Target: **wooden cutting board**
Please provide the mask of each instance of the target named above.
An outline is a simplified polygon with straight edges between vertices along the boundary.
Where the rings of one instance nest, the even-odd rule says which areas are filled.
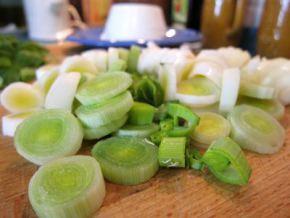
[[[218,181],[209,174],[203,175],[198,172],[190,170],[172,169],[168,170],[164,169],[160,170],[157,175],[148,182],[144,184],[135,186],[123,186],[106,183],[107,194],[103,205],[95,215],[97,217],[139,217],[250,217],[290,217],[290,108],[288,108],[282,123],[287,128],[287,138],[284,146],[277,154],[269,155],[260,155],[250,152],[246,152],[247,157],[252,167],[253,171],[249,184],[243,187],[240,187],[224,184]],[[37,170],[37,166],[30,163],[25,160],[17,154],[14,148],[12,139],[7,137],[0,136],[0,217],[6,218],[19,217],[36,217],[27,198],[28,183],[33,173]],[[93,141],[90,145],[84,145],[79,154],[89,154],[91,147],[94,143]],[[4,110],[0,108],[0,116],[4,115]]]

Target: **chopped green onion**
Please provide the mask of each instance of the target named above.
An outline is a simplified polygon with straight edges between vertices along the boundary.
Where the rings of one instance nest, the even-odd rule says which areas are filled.
[[[76,97],[83,105],[88,105],[98,103],[116,96],[125,91],[132,84],[132,80],[129,74],[128,74],[124,72],[109,72],[111,73],[106,73],[98,75],[96,78],[90,81],[86,82],[80,86],[77,92]]]
[[[159,147],[159,151],[158,155],[159,165],[163,167],[185,167],[185,156],[186,138],[184,137],[164,137],[161,142],[160,146]]]
[[[232,140],[228,137],[224,138],[221,138],[214,142],[210,146],[203,156],[202,161],[207,165],[210,170],[217,178],[223,182],[238,185],[245,185],[247,184],[251,174],[251,169],[249,164],[244,154],[239,145]]]
[[[227,119],[230,121],[232,129],[231,133],[231,137],[243,148],[260,153],[269,154],[277,152],[283,145],[285,137],[285,130],[278,121],[266,112],[256,107],[245,105],[239,105],[234,108],[230,113]]]
[[[134,102],[134,103],[130,111],[129,112],[129,123],[135,125],[142,125],[151,124],[153,121],[154,115],[157,109],[154,107],[148,104],[140,102]]]
[[[99,162],[101,166],[104,177],[108,180],[114,183],[125,185],[134,185],[142,183],[150,179],[158,170],[158,147],[151,143],[146,140],[140,138],[124,137],[113,137],[108,139],[98,142],[94,147],[92,151],[92,156],[96,158]]]
[[[117,131],[117,136],[125,136],[136,137],[140,137],[145,138],[158,131],[159,130],[159,126],[157,124],[153,123],[145,125],[131,125],[127,124]]]
[[[27,160],[36,164],[41,165],[55,159],[66,156],[75,154],[80,149],[83,137],[83,130],[78,120],[69,112],[59,109],[50,109],[41,111],[25,119],[17,128],[15,135],[14,142],[17,152]]]
[[[89,156],[72,156],[58,159],[40,167],[30,180],[28,192],[30,202],[38,217],[45,218],[60,217],[64,218],[79,217],[91,217],[101,205],[105,196],[105,184],[99,163],[93,158]]]

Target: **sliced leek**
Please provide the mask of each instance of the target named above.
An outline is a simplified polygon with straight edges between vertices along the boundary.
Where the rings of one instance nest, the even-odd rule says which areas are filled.
[[[27,160],[36,164],[41,165],[58,158],[75,154],[80,149],[83,136],[83,130],[78,120],[69,112],[59,109],[51,109],[49,110],[44,110],[37,113],[24,120],[17,128],[15,135],[14,142],[17,152]]]
[[[65,74],[61,74],[54,82],[48,92],[45,101],[45,108],[48,109],[56,108],[63,109],[70,111],[72,110],[72,106],[73,102],[79,82],[80,82],[81,76],[79,73],[67,73]]]
[[[98,142],[92,150],[92,156],[97,159],[101,166],[104,177],[108,180],[114,183],[125,185],[134,185],[142,183],[148,180],[155,175],[159,168],[158,163],[158,147],[146,140],[145,139],[128,137],[114,137]]]
[[[213,82],[206,78],[202,76],[196,76],[194,77],[189,79],[178,84],[178,92],[176,95],[177,99],[182,103],[187,105],[191,107],[201,107],[213,104],[218,101],[219,97],[219,89]]]
[[[132,83],[132,80],[130,75],[124,72],[109,72],[111,73],[107,73],[101,74],[94,79],[90,81],[86,82],[80,86],[77,92],[76,97],[82,104],[87,105],[98,103],[116,96],[123,92],[128,88],[129,88]]]
[[[248,81],[243,81],[245,82],[241,82],[239,91],[240,95],[256,98],[261,99],[273,99],[275,96],[275,92],[274,88],[269,87],[256,84]]]
[[[141,48],[137,46],[131,46],[130,51],[129,49],[128,60],[128,72],[133,73],[138,71],[137,69],[139,57],[141,53]]]
[[[103,50],[95,49],[90,50],[86,51],[81,54],[83,57],[87,59],[94,64],[99,72],[106,72],[108,68],[108,56],[107,51]]]
[[[129,113],[129,123],[135,125],[142,125],[151,124],[153,121],[154,115],[157,110],[156,108],[148,104],[140,102],[134,102],[134,103]]]
[[[191,136],[194,141],[199,145],[201,142],[201,145],[209,145],[216,140],[230,135],[231,127],[229,121],[225,119],[225,118],[218,114],[209,112],[205,112],[203,113],[199,113],[200,121]]]
[[[116,131],[119,129],[126,123],[127,119],[128,116],[126,115],[121,118],[117,120],[112,121],[112,122],[105,125],[101,126],[97,128],[84,128],[84,139],[89,139],[87,140],[95,139],[99,139]]]
[[[164,91],[164,94],[165,100],[169,101],[172,100],[176,100],[177,84],[177,77],[175,69],[173,65],[171,64],[164,64],[159,67],[158,74],[160,84]]]
[[[105,125],[115,120],[122,118],[131,108],[133,104],[133,100],[131,95],[129,91],[127,91],[111,99],[105,101],[101,103],[90,105],[87,106],[83,105],[77,108],[75,112],[78,117],[85,126],[89,128],[97,128],[101,126]]]
[[[85,72],[92,73],[98,73],[98,71],[96,67],[92,62],[85,58],[79,55],[75,55],[73,56],[67,57],[63,62],[60,67],[60,73],[78,72],[81,73]]]
[[[236,103],[238,95],[240,84],[240,70],[237,68],[231,68],[224,70],[222,80],[222,88],[221,92],[219,108],[220,112],[225,113],[227,113],[231,111],[234,107]]]
[[[37,111],[29,111],[27,112],[18,113],[14,114],[10,114],[2,117],[2,133],[4,136],[8,136],[13,137],[15,133],[17,126],[34,113]]]
[[[44,96],[42,92],[31,85],[23,82],[14,82],[16,83],[12,83],[3,90],[0,96],[1,104],[4,108],[10,112],[15,113],[23,112],[31,110],[31,109],[40,108],[43,106],[44,100]]]
[[[116,136],[122,136],[139,137],[144,138],[148,137],[152,134],[158,131],[159,130],[159,126],[157,124],[151,123],[153,124],[141,125],[130,125],[128,124],[119,129],[116,134],[118,135]]]
[[[54,82],[58,76],[59,74],[59,72],[55,70],[50,70],[48,71],[40,77],[38,79],[38,81],[37,79],[39,85],[44,92],[45,93],[47,93]]]
[[[207,151],[205,153],[202,158],[203,163],[204,163],[208,166],[210,170],[217,178],[223,182],[238,185],[245,185],[248,183],[251,173],[251,168],[244,154],[239,145],[228,137],[224,138],[221,138],[211,144]]]
[[[185,156],[186,138],[184,137],[176,137],[172,138],[168,137],[164,137],[166,138],[163,138],[159,147],[158,159],[159,161],[160,166],[165,167],[185,167]]]
[[[112,68],[116,62],[118,62],[119,59],[120,61],[119,54],[119,50],[116,48],[112,48],[112,47],[108,49],[108,71],[112,71],[113,70]]]
[[[284,142],[285,136],[285,131],[278,121],[266,112],[258,108],[252,106],[244,105],[239,105],[234,108],[229,114],[228,118],[231,124],[231,137],[243,148],[260,153],[269,154],[277,152],[282,146]]]
[[[36,75],[36,79],[38,80],[44,75],[48,72],[55,71],[53,72],[58,72],[59,70],[57,65],[47,64],[49,65],[44,65],[38,68],[38,70],[37,68],[35,73]]]
[[[78,156],[65,157],[51,162],[39,168],[30,180],[28,192],[30,202],[38,217],[45,218],[50,218],[54,217],[63,218],[80,218],[91,217],[101,205],[105,196],[105,184],[99,163],[94,158],[87,156],[78,155]]]
[[[253,98],[247,97],[240,97],[238,101],[238,104],[244,104],[254,106],[259,108],[267,112],[277,119],[281,119],[283,116],[285,112],[285,107],[277,100],[266,100]]]

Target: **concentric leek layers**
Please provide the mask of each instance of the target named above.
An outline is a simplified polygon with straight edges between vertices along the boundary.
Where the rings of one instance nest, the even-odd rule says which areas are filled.
[[[94,79],[90,81],[86,82],[80,86],[76,95],[76,98],[84,105],[88,105],[103,102],[101,101],[107,100],[118,95],[123,92],[128,88],[129,88],[132,83],[132,80],[130,75],[124,72],[110,72],[108,73],[100,74]]]
[[[92,151],[92,156],[96,158],[100,164],[105,178],[110,181],[114,183],[125,185],[134,185],[142,183],[150,179],[158,170],[158,147],[151,143],[145,140],[140,138],[124,137],[114,137],[99,142],[95,145]]]
[[[14,142],[17,152],[26,159],[36,164],[41,165],[54,159],[75,154],[81,146],[83,135],[83,130],[78,120],[69,112],[59,109],[50,109],[48,110],[41,111],[31,116],[22,122],[17,128],[15,135]]]
[[[230,134],[231,128],[229,121],[225,119],[225,118],[218,114],[210,112],[205,112],[203,113],[199,113],[200,121],[198,125],[195,129],[192,135],[192,139],[200,145],[199,143],[201,143],[201,145],[208,145],[219,138],[228,136]]]
[[[285,135],[285,131],[278,121],[270,115],[264,111],[258,108],[252,106],[244,105],[239,105],[234,108],[229,114],[228,119],[230,121],[232,129],[231,133],[231,137],[243,148],[260,153],[270,154],[278,151],[282,146],[284,141]]]
[[[127,91],[115,97],[98,104],[88,105],[87,106],[83,105],[77,108],[75,112],[78,117],[85,126],[89,128],[97,128],[104,125],[108,124],[111,122],[121,118],[130,110],[133,104],[133,99],[129,91]]]
[[[74,156],[57,159],[39,168],[39,169],[32,177],[29,184],[29,199],[37,215],[42,218],[50,218],[54,217],[61,218],[75,218],[90,217],[101,205],[105,196],[105,184],[99,163],[93,157],[78,155],[80,156]]]
[[[84,138],[89,140],[92,139],[99,139],[116,131],[120,128],[126,123],[128,116],[126,115],[121,118],[105,125],[101,126],[97,128],[84,128]]]
[[[204,155],[203,154],[202,160],[209,168],[212,173],[220,180],[227,183],[239,185],[244,185],[248,183],[249,178],[251,174],[251,169],[249,164],[244,154],[239,145],[232,140],[228,137],[224,138],[220,138],[212,144],[210,146]]]

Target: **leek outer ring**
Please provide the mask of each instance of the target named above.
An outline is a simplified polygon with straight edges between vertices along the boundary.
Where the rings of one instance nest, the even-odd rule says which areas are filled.
[[[132,82],[131,76],[128,74],[124,72],[119,71],[117,72],[110,72],[98,75],[96,78],[90,81],[86,82],[80,86],[77,92],[76,97],[83,105],[89,105],[102,102],[118,95],[123,92],[131,86]]]
[[[242,148],[250,150],[258,153],[267,154],[271,154],[277,152],[283,145],[285,137],[285,130],[278,121],[266,112],[261,109],[252,106],[244,105],[239,105],[234,108],[228,116],[228,120],[230,121],[232,127],[231,136]],[[267,132],[263,132],[260,130],[249,125],[245,118],[247,114],[264,120],[271,129]]]
[[[46,163],[57,158],[72,155],[74,154],[80,149],[83,137],[83,130],[81,125],[79,121],[69,112],[59,109],[50,109],[41,111],[31,116],[25,120],[17,127],[15,135],[14,142],[17,152],[27,160],[36,164],[41,165]],[[42,143],[43,135],[40,135],[40,139],[36,139],[36,141],[31,141],[34,137],[33,132],[37,130],[42,131],[39,133],[44,135],[45,131],[49,131],[45,125],[49,120],[54,121],[61,123],[61,127],[62,135],[56,135],[59,137],[57,139],[53,139],[55,143],[49,143],[49,147],[47,142],[48,138],[44,137],[46,141]],[[43,124],[46,129],[39,127]]]
[[[92,128],[97,128],[101,126],[105,125],[124,116],[131,108],[133,104],[133,99],[130,92],[129,91],[125,91],[125,92],[113,98],[98,104],[90,105],[86,106],[82,105],[77,108],[75,112],[78,117],[84,125],[85,127]]]
[[[159,125],[152,123],[153,124],[145,125],[126,125],[122,127],[122,128],[118,130],[116,134],[119,136],[138,137],[145,138],[158,131],[159,129]]]
[[[92,216],[93,214],[101,205],[105,196],[105,184],[99,163],[93,158],[89,156],[77,155],[58,159],[40,167],[30,180],[28,192],[30,202],[37,215],[42,218],[50,218],[54,217],[65,218],[75,218]],[[52,200],[49,196],[50,192],[46,192],[46,188],[50,188],[45,185],[45,173],[56,166],[65,166],[67,165],[73,165],[78,168],[81,172],[89,177],[91,181],[85,181],[88,183],[81,189],[79,193],[75,194],[70,198],[59,202],[55,202],[56,199]],[[55,169],[53,172],[62,173],[56,170]],[[84,178],[76,178],[78,181]],[[94,174],[89,175],[88,171]],[[35,195],[40,195],[38,199]],[[49,190],[53,193],[55,190]],[[60,177],[55,179],[61,179]]]
[[[84,128],[84,139],[89,139],[87,140],[95,139],[99,139],[116,131],[120,128],[126,123],[128,117],[126,114],[125,116],[121,118],[103,126],[101,126],[97,128]]]
[[[104,177],[108,180],[114,183],[124,185],[136,185],[144,182],[148,180],[155,175],[158,170],[159,166],[158,161],[158,147],[152,143],[147,140],[139,138],[125,137],[113,137],[105,140],[100,141],[96,144],[92,150],[92,156],[97,159],[101,166]]]

